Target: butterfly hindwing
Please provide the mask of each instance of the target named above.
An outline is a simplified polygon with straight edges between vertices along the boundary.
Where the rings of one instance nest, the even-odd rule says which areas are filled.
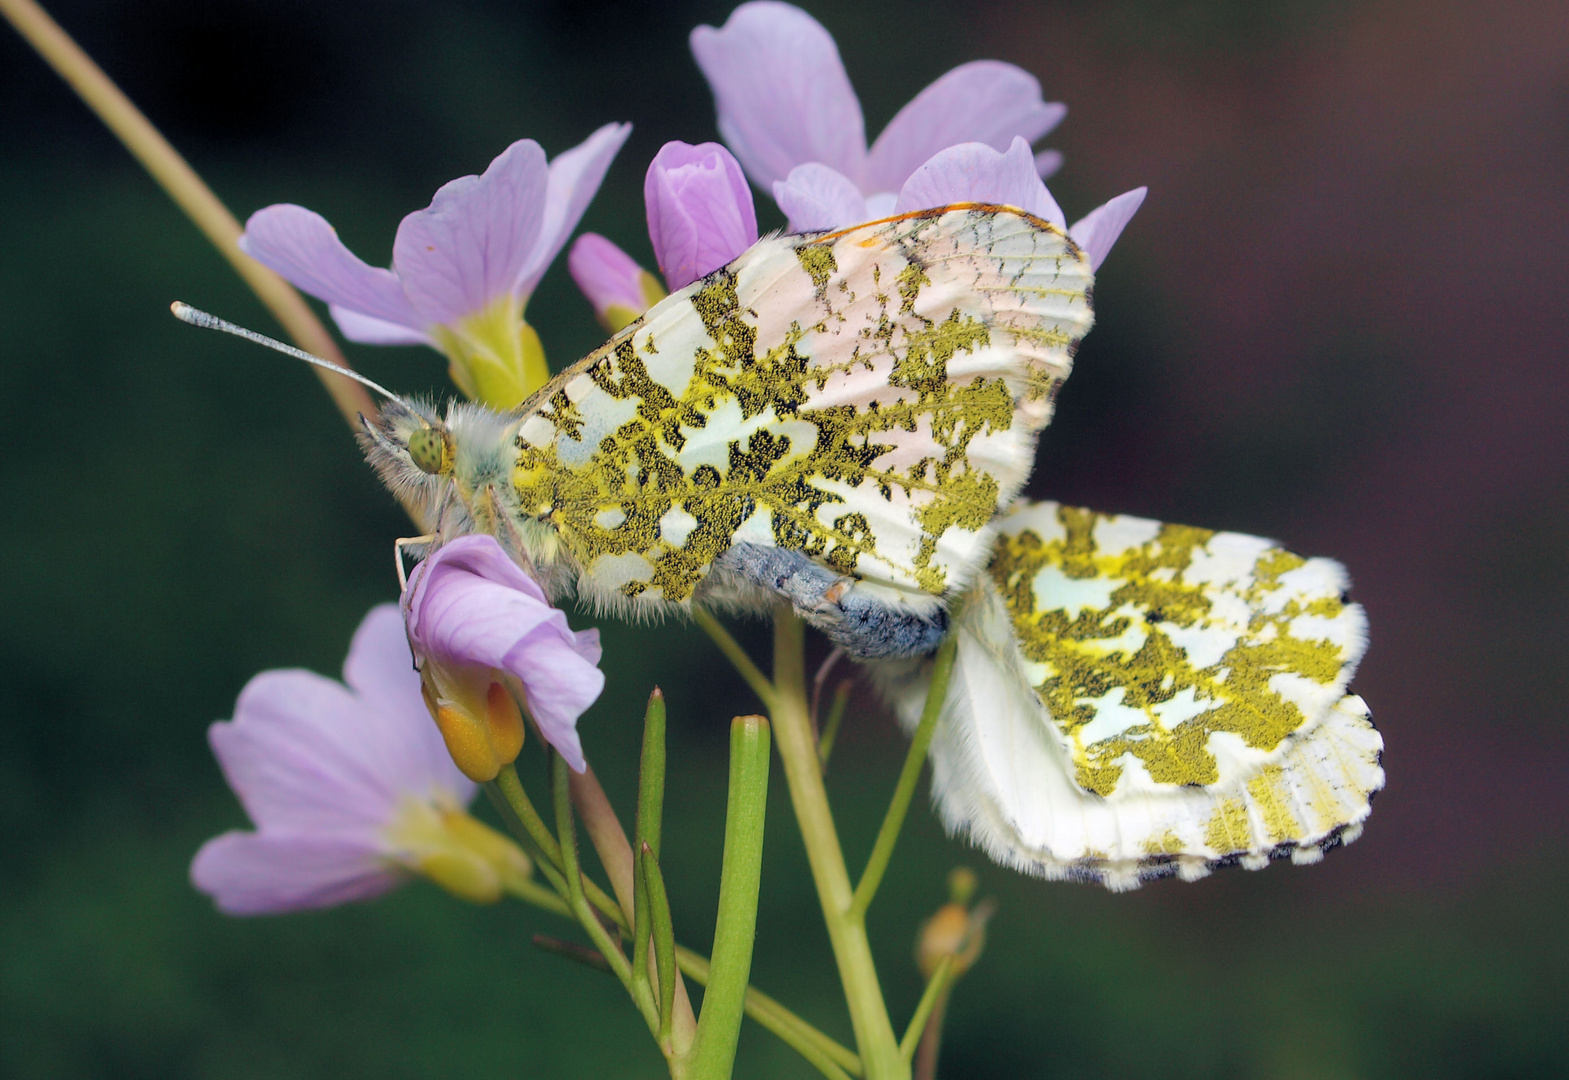
[[[1200,877],[1214,865],[1235,860],[1254,868],[1287,853],[1301,863],[1358,834],[1382,779],[1380,739],[1360,698],[1344,693],[1366,641],[1363,609],[1344,600],[1345,574],[1336,562],[1295,556],[1262,539],[1029,502],[1003,518],[992,563],[963,600],[955,625],[960,636],[954,675],[933,745],[934,795],[948,827],[968,834],[998,860],[1043,877],[1092,879],[1120,889],[1168,872]],[[896,695],[901,717],[913,724],[924,698],[924,680],[916,679]]]
[[[893,604],[932,609],[972,577],[991,546],[993,517],[1013,499],[1032,467],[1036,436],[1050,418],[1052,393],[1068,373],[1073,348],[1091,324],[1089,264],[1072,242],[1048,223],[998,207],[963,206],[909,215],[824,236],[766,238],[732,264],[668,298],[544,390],[519,428],[515,483],[522,507],[550,525],[578,568],[578,594],[605,606],[633,608],[692,600],[720,556],[738,544],[795,553]]]

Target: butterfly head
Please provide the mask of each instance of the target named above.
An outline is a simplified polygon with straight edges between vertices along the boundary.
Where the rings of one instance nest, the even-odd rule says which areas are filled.
[[[425,527],[443,539],[482,531],[493,535],[537,578],[551,577],[560,554],[555,532],[521,504],[519,490],[512,477],[517,455],[515,444],[518,415],[498,412],[475,403],[451,402],[442,414],[426,403],[404,397],[389,400],[375,419],[366,418],[360,440],[369,461],[392,491],[421,508]],[[540,581],[554,594],[553,582]]]

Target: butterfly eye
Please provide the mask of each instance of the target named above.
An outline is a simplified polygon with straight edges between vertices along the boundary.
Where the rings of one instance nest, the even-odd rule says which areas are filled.
[[[422,472],[433,475],[439,475],[447,472],[450,462],[448,439],[444,431],[433,427],[427,427],[414,432],[409,436],[407,445],[411,460]]]

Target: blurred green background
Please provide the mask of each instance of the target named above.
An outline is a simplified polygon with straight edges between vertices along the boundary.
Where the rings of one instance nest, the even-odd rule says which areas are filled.
[[[1374,638],[1357,683],[1386,736],[1389,782],[1363,839],[1318,865],[1157,884],[1128,895],[1018,878],[950,839],[918,808],[873,913],[872,939],[898,1023],[920,993],[910,945],[952,865],[971,865],[1001,905],[986,956],[955,995],[942,1070],[945,1077],[1527,1077],[1567,1075],[1569,774],[1564,615],[1569,603],[1569,24],[1559,0],[1471,6],[1456,0],[1119,0],[1096,4],[807,4],[836,35],[874,134],[902,103],[952,64],[989,55],[1023,64],[1072,111],[1047,142],[1068,156],[1052,187],[1071,218],[1141,182],[1152,191],[1097,283],[1098,318],[1042,450],[1034,495],[1270,536],[1350,565]],[[269,331],[267,314],[63,86],[8,30],[0,32],[0,377],[7,514],[0,539],[0,1073],[7,1077],[658,1077],[661,1063],[615,983],[528,944],[561,925],[518,904],[471,908],[420,882],[374,904],[281,919],[228,920],[186,884],[186,863],[203,838],[244,821],[206,749],[204,732],[256,670],[297,665],[335,673],[364,610],[394,596],[390,543],[406,526],[304,367],[175,323],[166,307],[176,297]],[[62,0],[51,9],[184,151],[239,216],[278,200],[317,208],[370,261],[386,263],[398,218],[523,135],[558,153],[609,119],[637,125],[584,223],[650,261],[640,202],[643,167],[665,139],[714,139],[711,102],[684,44],[690,26],[725,18],[727,3],[218,0]],[[742,684],[691,629],[604,626],[610,690],[582,722],[585,744],[619,806],[630,806],[639,704],[655,681],[668,691],[674,728],[666,855],[680,936],[708,945],[722,829],[726,718],[755,708]],[[801,850],[776,768],[755,981],[839,1037],[850,1038]],[[852,866],[863,859],[904,749],[889,717],[860,693],[828,779]],[[557,366],[598,344],[599,334],[561,261],[528,307]],[[355,364],[396,389],[444,392],[443,362],[426,350],[349,347]],[[747,1028],[736,1076],[815,1076],[767,1033]]]

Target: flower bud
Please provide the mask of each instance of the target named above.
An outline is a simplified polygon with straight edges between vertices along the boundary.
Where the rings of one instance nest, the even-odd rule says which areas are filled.
[[[606,329],[614,333],[624,328],[667,294],[660,282],[611,241],[597,234],[585,233],[578,238],[569,255],[568,266],[575,283],[594,307],[597,318]]]
[[[421,692],[456,766],[470,779],[480,783],[495,779],[502,768],[515,760],[524,742],[524,725],[518,705],[504,682],[504,674],[494,669],[471,665],[456,666],[428,660],[421,669]]]
[[[712,142],[694,146],[681,142],[669,142],[658,152],[645,177],[645,199],[650,238],[667,285],[675,291],[732,261],[759,239],[751,192],[738,162],[725,148]]]

